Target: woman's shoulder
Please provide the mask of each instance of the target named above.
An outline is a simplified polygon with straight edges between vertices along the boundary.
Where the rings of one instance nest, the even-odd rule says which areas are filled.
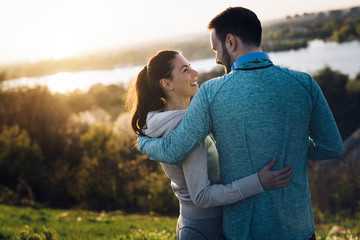
[[[163,112],[159,111],[150,112],[148,113],[146,123],[144,127],[143,131],[147,136],[152,137],[164,137],[168,135],[182,120],[186,112],[186,110],[176,110],[172,111],[167,111]]]

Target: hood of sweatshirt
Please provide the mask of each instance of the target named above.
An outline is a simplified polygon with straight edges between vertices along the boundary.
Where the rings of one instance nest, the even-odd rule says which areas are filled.
[[[158,138],[167,136],[182,120],[186,112],[186,110],[176,110],[172,111],[167,111],[163,112],[157,111],[149,112],[147,115],[147,119],[146,124],[143,129],[143,133],[149,137]]]

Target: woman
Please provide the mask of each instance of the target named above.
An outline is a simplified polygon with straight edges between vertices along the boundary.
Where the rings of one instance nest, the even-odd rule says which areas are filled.
[[[178,239],[225,239],[222,233],[222,211],[221,206],[236,202],[270,189],[283,187],[287,185],[292,175],[292,168],[288,166],[278,171],[269,171],[276,162],[275,158],[257,173],[234,181],[230,184],[222,185],[219,172],[218,157],[214,142],[209,135],[202,144],[198,146],[178,165],[172,165],[161,163],[166,174],[171,180],[171,186],[180,203],[180,214],[176,230]],[[180,123],[190,102],[190,98],[195,95],[199,88],[197,81],[198,72],[191,68],[187,60],[179,53],[175,51],[160,51],[150,59],[148,63],[138,75],[134,86],[131,103],[133,107],[132,126],[135,133],[152,137],[165,137]]]

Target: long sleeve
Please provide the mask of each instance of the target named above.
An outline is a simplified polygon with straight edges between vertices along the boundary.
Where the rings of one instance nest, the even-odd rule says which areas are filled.
[[[312,78],[312,84],[313,110],[310,122],[309,131],[309,136],[311,139],[308,150],[308,158],[315,160],[328,159],[333,158],[337,158],[341,157],[343,148],[342,140],[335,121],[325,98],[320,88],[316,82]]]
[[[183,171],[190,196],[195,205],[200,208],[206,208],[226,205],[231,204],[264,191],[259,181],[257,173],[251,175],[234,181],[231,183],[225,185],[219,184],[210,185],[208,174],[207,157],[207,152],[204,141],[191,152],[182,163]]]
[[[192,100],[182,121],[176,129],[171,132],[172,133],[165,138],[161,138],[161,139],[138,136],[138,142],[137,140],[138,150],[141,152],[148,155],[151,159],[165,163],[174,164],[181,162],[191,151],[194,147],[200,144],[211,131],[212,125],[210,117],[209,102],[206,95],[205,88],[202,86]]]

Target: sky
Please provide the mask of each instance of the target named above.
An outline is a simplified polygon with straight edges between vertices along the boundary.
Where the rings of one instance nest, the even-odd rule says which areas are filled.
[[[17,62],[29,61],[33,62],[46,59],[57,59],[80,54],[100,52],[107,50],[124,48],[151,41],[169,39],[191,34],[206,32],[207,23],[217,14],[228,7],[235,6],[240,6],[248,8],[254,11],[262,22],[300,14],[360,6],[360,0],[278,0],[274,1],[264,0],[183,0],[179,1],[171,0],[0,0],[0,65],[4,65]]]

